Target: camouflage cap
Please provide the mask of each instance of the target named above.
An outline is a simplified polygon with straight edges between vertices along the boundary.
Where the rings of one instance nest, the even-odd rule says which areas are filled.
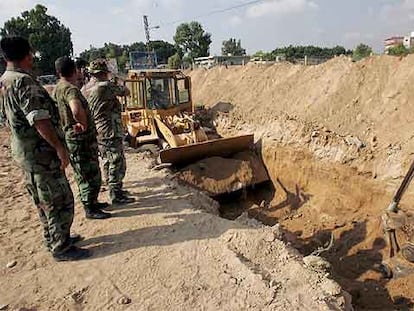
[[[102,72],[110,72],[109,70],[105,59],[98,59],[91,62],[89,68],[89,72],[92,74],[96,74]]]

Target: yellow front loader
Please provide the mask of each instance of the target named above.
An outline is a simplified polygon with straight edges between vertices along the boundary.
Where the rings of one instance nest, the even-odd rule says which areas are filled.
[[[229,157],[235,154],[252,149],[254,142],[254,135],[245,135],[227,138],[210,137],[196,117],[191,91],[191,79],[179,70],[155,69],[130,70],[125,83],[132,93],[124,99],[123,124],[128,134],[130,145],[134,147],[150,143],[156,143],[161,147],[160,156],[161,162],[182,166],[202,159],[214,157]],[[259,173],[255,172],[254,178],[248,184],[256,184],[268,180],[268,176],[262,164],[262,168]],[[239,187],[249,186],[244,184]]]

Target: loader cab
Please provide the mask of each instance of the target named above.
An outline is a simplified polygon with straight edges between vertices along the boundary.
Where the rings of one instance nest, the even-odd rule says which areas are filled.
[[[190,79],[180,71],[163,69],[161,70],[130,70],[125,85],[130,89],[130,96],[124,98],[123,105],[123,125],[128,134],[133,137],[137,137],[138,143],[143,143],[144,139],[153,140],[158,139],[154,118],[157,116],[162,119],[184,111],[191,112],[193,111],[191,96],[191,83]]]
[[[157,109],[167,109],[174,105],[175,101],[173,97],[174,93],[170,92],[174,81],[170,78],[152,78],[154,79],[147,78],[145,82],[146,86],[146,97],[147,105],[148,109],[156,110]]]
[[[129,76],[126,82],[126,86],[130,89],[131,93],[130,97],[128,98],[126,108],[131,109],[169,110],[179,107],[184,110],[192,110],[191,93],[191,85],[190,78],[184,75],[182,72],[173,70],[153,70],[139,71],[133,70],[129,72]]]
[[[190,81],[188,77],[158,77],[149,77],[145,79],[146,91],[146,109],[157,110],[162,114],[171,109],[176,110],[177,108],[182,111],[192,111],[192,106],[190,94]]]

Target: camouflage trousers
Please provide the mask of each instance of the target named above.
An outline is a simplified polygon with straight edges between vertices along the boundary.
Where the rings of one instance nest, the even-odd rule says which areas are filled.
[[[43,226],[44,236],[46,247],[53,253],[57,254],[66,250],[70,245],[69,236],[70,238],[70,229],[73,221],[74,213],[74,199],[70,186],[66,177],[62,171],[47,171],[49,172],[35,173],[26,172],[26,187],[31,196],[33,201],[37,208],[40,220]]]
[[[126,162],[123,145],[122,139],[115,139],[113,140],[99,141],[99,149],[103,164],[103,174],[107,179],[107,183],[112,193],[113,192],[118,192],[122,190],[123,184],[123,180],[125,176],[126,170]]]
[[[98,153],[98,147],[96,139],[84,139],[86,140],[72,141],[66,140],[71,165],[74,171],[74,176],[78,186],[80,199],[84,206],[89,206],[97,201],[101,185],[101,174],[99,166]]]

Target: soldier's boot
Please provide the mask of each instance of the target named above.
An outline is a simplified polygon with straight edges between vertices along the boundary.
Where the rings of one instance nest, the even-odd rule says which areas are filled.
[[[124,196],[131,196],[131,194],[128,190],[124,190],[122,189],[121,191]]]
[[[84,238],[84,237],[78,234],[71,234],[69,238],[69,242],[70,244],[74,244],[79,242],[85,239]]]
[[[110,206],[109,203],[105,202],[95,202],[92,206],[93,209],[102,210],[103,210],[109,207]]]
[[[118,205],[127,204],[135,202],[135,198],[129,197],[122,192],[122,190],[111,190],[110,194],[111,202],[114,205]]]
[[[77,247],[72,245],[65,251],[61,253],[53,254],[53,256],[54,260],[59,262],[62,261],[73,261],[85,259],[91,256],[91,254],[90,250]]]
[[[84,240],[84,237],[78,234],[71,234],[69,238],[69,244],[72,245]],[[45,240],[44,244],[48,251],[51,251],[51,245],[50,241],[46,240]]]
[[[85,215],[86,218],[89,219],[107,219],[111,217],[111,214],[109,213],[104,212],[101,210],[96,208],[95,209],[93,205],[84,205]]]

